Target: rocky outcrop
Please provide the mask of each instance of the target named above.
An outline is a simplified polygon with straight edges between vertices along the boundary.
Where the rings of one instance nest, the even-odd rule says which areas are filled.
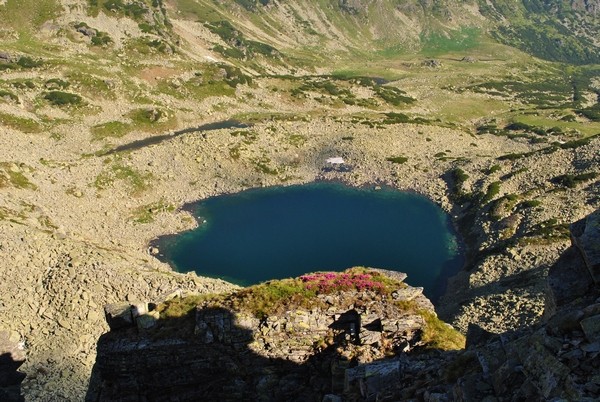
[[[585,11],[590,14],[595,16],[600,13],[600,1],[596,0],[571,0],[571,9],[579,11]]]
[[[571,235],[572,241],[579,251],[585,262],[585,265],[589,271],[596,285],[600,283],[600,210],[599,210],[572,225],[571,230]]]
[[[431,308],[426,315],[422,309],[431,305],[421,292],[397,281],[394,289],[384,293],[367,289],[345,289],[331,293],[314,295],[308,304],[290,297],[288,308],[259,317],[247,310],[250,301],[234,294],[229,297],[198,302],[192,314],[170,319],[165,311],[152,329],[139,326],[140,314],[136,320],[133,306],[127,304],[107,306],[106,311],[111,331],[102,336],[98,344],[98,356],[87,401],[182,400],[321,400],[323,396],[355,399],[379,394],[399,377],[407,363],[399,359],[381,360],[391,355],[400,355],[423,346],[428,317],[435,316]],[[242,300],[247,308],[237,305]]]
[[[594,242],[600,235],[600,228],[597,224],[600,210],[571,226],[573,244],[549,270],[546,303],[545,321],[536,326],[509,333],[481,337],[481,332],[475,331],[467,335],[467,344],[473,345],[470,349],[476,356],[480,366],[478,373],[471,376],[477,378],[475,390],[465,382],[457,382],[455,390],[464,395],[474,395],[476,390],[486,389],[485,393],[478,393],[474,400],[488,396],[502,398],[510,396],[527,400],[598,400],[600,396],[600,302],[600,289],[597,281],[592,280],[597,261],[593,256]]]

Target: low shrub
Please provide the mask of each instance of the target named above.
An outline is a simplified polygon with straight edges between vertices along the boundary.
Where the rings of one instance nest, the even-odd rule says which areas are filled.
[[[0,90],[0,99],[4,99],[3,98],[7,99],[11,101],[18,102],[19,98],[13,93],[9,91],[4,90]]]
[[[496,182],[491,183],[488,187],[486,192],[482,199],[482,204],[484,204],[492,200],[499,193],[500,189],[501,182],[500,181],[496,181]]]
[[[83,103],[82,97],[76,94],[69,93],[60,91],[51,91],[45,94],[44,98],[52,104],[56,106],[72,106],[79,105]]]
[[[372,274],[368,273],[346,273],[324,272],[314,274],[304,275],[300,277],[304,285],[307,290],[314,290],[321,294],[327,293],[331,293],[335,291],[360,290],[375,290],[380,291],[384,288],[384,284],[376,280]]]
[[[408,158],[403,156],[393,156],[395,157],[390,157],[386,158],[387,161],[398,164],[402,164],[408,161]]]
[[[585,173],[576,175],[571,174],[559,175],[552,179],[552,182],[570,188],[575,188],[580,183],[594,179],[599,175],[594,172]]]
[[[39,60],[36,60],[28,56],[23,56],[18,59],[18,60],[16,64],[22,68],[29,69],[41,66],[43,62]]]

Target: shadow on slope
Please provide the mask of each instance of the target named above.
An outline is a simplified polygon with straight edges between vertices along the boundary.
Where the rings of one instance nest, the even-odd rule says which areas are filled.
[[[4,331],[0,331],[0,401],[13,402],[21,402],[25,400],[21,394],[21,383],[25,378],[25,374],[18,371],[19,367],[25,362],[24,354],[18,344],[10,339],[10,335]]]
[[[303,362],[261,356],[252,349],[253,332],[241,318],[225,307],[198,309],[194,320],[193,314],[181,318],[169,319],[152,329],[139,331],[134,328],[115,330],[103,335],[98,342],[98,359],[94,368],[86,401],[200,401],[238,401],[242,400],[285,401],[320,401],[324,394],[343,391],[343,371],[341,381],[332,381],[332,361],[339,360],[342,367],[352,363],[343,359],[333,347],[323,349]],[[294,358],[293,346],[288,344],[290,359]],[[279,346],[273,344],[264,346],[268,350]]]

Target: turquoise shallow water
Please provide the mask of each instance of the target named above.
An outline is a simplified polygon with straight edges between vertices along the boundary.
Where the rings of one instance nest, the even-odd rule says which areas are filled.
[[[462,264],[457,241],[448,216],[430,200],[417,195],[388,189],[370,190],[352,188],[338,184],[318,183],[307,185],[248,190],[240,193],[210,198],[188,207],[199,220],[200,226],[195,230],[161,238],[154,243],[160,248],[160,258],[181,272],[194,270],[200,275],[221,278],[242,285],[248,285],[271,279],[291,277],[314,271],[338,271],[354,266],[368,266],[400,271],[408,274],[407,283],[413,286],[423,286],[427,296],[435,300],[443,290],[445,278],[456,273]]]

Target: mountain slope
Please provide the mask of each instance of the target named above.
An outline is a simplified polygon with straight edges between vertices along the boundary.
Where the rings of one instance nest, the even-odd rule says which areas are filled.
[[[216,2],[205,0],[169,0],[168,4],[179,16],[196,21],[217,35],[223,42],[214,48],[225,55],[245,59],[253,56],[252,45],[248,46],[243,37],[269,45],[286,54],[304,58],[327,59],[361,54],[384,55],[420,52],[424,54],[475,49],[488,35],[509,46],[513,46],[542,58],[579,64],[598,63],[600,59],[599,27],[596,19],[599,7],[596,0],[567,2],[560,0],[551,1],[529,0],[521,2],[511,2],[502,0],[484,1],[440,1],[354,0],[322,1],[235,0]]]
[[[600,25],[597,20],[600,13],[600,0],[576,0],[572,1],[558,0],[528,0],[516,3],[511,1],[501,0],[484,1],[480,0],[480,10],[484,16],[495,22],[495,27],[492,31],[492,35],[503,43],[517,47],[540,58],[577,64],[600,63]]]

